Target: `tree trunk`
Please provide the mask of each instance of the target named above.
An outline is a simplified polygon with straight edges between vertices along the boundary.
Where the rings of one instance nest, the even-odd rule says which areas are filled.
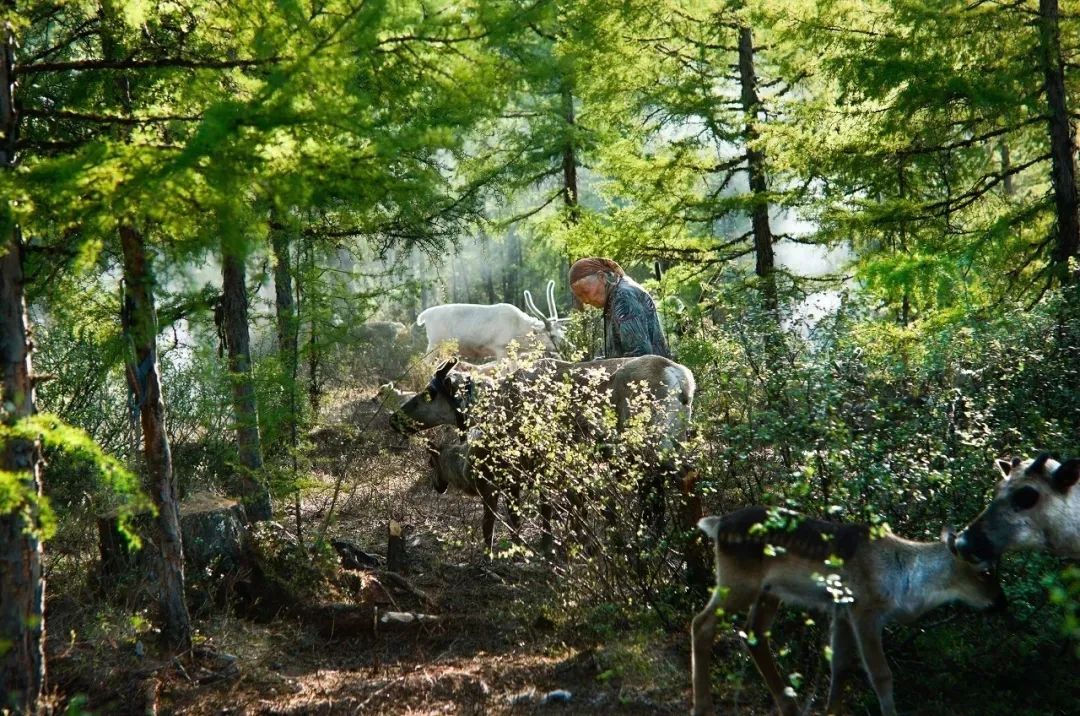
[[[157,526],[161,562],[159,603],[163,627],[163,635],[171,647],[184,652],[191,647],[191,626],[184,595],[184,567],[176,484],[165,422],[165,408],[162,394],[156,347],[157,328],[153,290],[153,275],[142,234],[130,225],[122,225],[119,231],[123,256],[124,298],[122,309],[122,325],[132,348],[126,368],[128,384],[138,406],[147,474],[147,485],[158,509]]]
[[[577,175],[577,164],[573,132],[576,124],[573,95],[569,84],[564,82],[561,93],[561,100],[563,116],[567,126],[562,159],[563,181],[563,188],[562,192],[565,206],[567,210],[567,219],[571,224],[579,222],[579,197]]]
[[[414,252],[415,262],[415,267],[414,278],[419,282],[420,288],[420,304],[419,309],[413,317],[413,323],[418,314],[435,303],[433,288],[431,277],[432,273],[430,263],[422,253]]]
[[[460,270],[460,282],[464,299],[464,303],[473,303],[472,299],[471,286],[468,261],[464,256],[457,256],[456,264]]]
[[[773,239],[768,213],[769,209],[767,194],[766,158],[764,152],[754,145],[758,137],[757,124],[757,113],[761,102],[757,94],[757,82],[754,66],[753,41],[750,27],[744,26],[739,29],[738,62],[741,90],[741,100],[745,121],[743,134],[746,145],[745,154],[748,167],[749,186],[752,197],[751,217],[755,256],[755,272],[761,281],[764,302],[766,309],[776,317],[779,305],[775,281]]]
[[[289,238],[283,231],[274,231],[271,242],[274,259],[274,276],[277,341],[284,387],[288,395],[285,431],[289,437],[289,445],[295,448],[297,440],[297,426],[296,383],[298,368],[298,350],[297,317],[293,294],[292,270]]]
[[[1052,180],[1056,213],[1057,237],[1053,254],[1054,268],[1065,284],[1075,283],[1079,277],[1076,271],[1069,271],[1069,260],[1080,256],[1080,222],[1072,130],[1070,125],[1061,46],[1058,0],[1039,0],[1040,51],[1044,74],[1044,84],[1048,105],[1048,123],[1052,160]]]
[[[255,390],[251,374],[248,321],[248,304],[245,281],[244,257],[223,246],[223,286],[222,301],[223,325],[228,351],[228,362],[232,387],[234,417],[239,463],[238,467],[237,492],[246,509],[248,517],[253,521],[269,520],[272,516],[269,492],[259,479],[263,461]]]
[[[38,505],[42,495],[40,446],[33,440],[7,438],[2,441],[0,469],[16,475],[15,486],[19,491],[9,512],[0,515],[0,642],[7,648],[0,648],[0,709],[10,709],[15,713],[36,713],[45,682],[44,635],[44,583],[42,577],[42,547],[39,535],[41,527]],[[4,425],[9,427],[34,413],[31,353],[23,293],[22,239],[19,227],[8,224],[0,265],[0,359],[3,371],[3,399],[0,416]],[[4,43],[0,66],[0,166],[10,171],[14,166],[18,119],[13,98],[13,74],[15,39],[9,26],[5,31]]]
[[[277,323],[277,338],[284,387],[288,396],[287,401],[286,430],[289,441],[293,479],[298,481],[298,467],[296,454],[298,447],[298,410],[297,389],[298,367],[298,323],[293,296],[292,273],[289,238],[285,231],[274,231],[271,242],[274,258],[275,303]],[[294,509],[297,539],[302,542],[302,519],[299,487],[294,494]]]
[[[289,238],[283,231],[274,231],[271,242],[274,258],[274,275],[277,341],[283,368],[287,375],[291,375],[298,351],[296,328],[296,313],[293,295],[292,272]]]
[[[520,241],[515,231],[511,228],[504,244],[503,281],[503,301],[522,308],[522,295],[520,289],[520,268],[522,264]]]
[[[3,441],[3,470],[19,475],[16,482],[19,493],[10,512],[0,515],[0,641],[8,647],[0,650],[0,707],[10,707],[17,713],[36,713],[45,680],[42,559],[42,547],[39,537],[41,527],[38,506],[42,494],[40,445],[31,440],[8,438]],[[0,264],[0,353],[4,374],[2,419],[6,428],[34,413],[29,340],[23,295],[22,255],[21,236],[17,226],[12,232]]]
[[[900,314],[900,324],[905,327],[909,326],[911,309],[911,288],[906,282],[903,288],[902,302]],[[906,177],[902,160],[898,167],[898,195],[901,200],[906,199]],[[907,239],[906,222],[902,220],[899,224],[899,247],[901,252],[907,255]]]
[[[497,303],[497,298],[494,284],[493,271],[492,266],[494,262],[492,254],[493,248],[491,242],[486,233],[482,232],[481,237],[484,254],[484,260],[482,264],[482,272],[488,305]]]
[[[308,395],[309,405],[313,419],[318,420],[322,390],[319,376],[320,364],[318,333],[318,319],[310,284],[305,284],[303,288],[307,296],[306,302],[309,327],[307,359],[308,357]],[[314,248],[309,241],[305,247],[306,260],[305,281],[315,282],[315,261]],[[301,290],[300,282],[298,282],[298,296]]]
[[[569,85],[564,83],[562,94],[562,104],[563,116],[566,122],[567,139],[564,144],[562,168],[563,172],[563,197],[567,212],[567,222],[573,225],[580,221],[580,214],[576,151],[574,136],[576,122],[573,93]],[[569,289],[568,279],[569,269],[575,258],[568,253],[565,257],[566,265],[559,283],[571,294],[571,310],[579,311],[583,309],[583,303]]]
[[[999,155],[1001,166],[1001,171],[1004,176],[1003,187],[1003,193],[1006,198],[1011,198],[1015,196],[1016,192],[1014,176],[1010,172],[1012,167],[1009,147],[1007,142],[1004,139],[999,142],[998,147]]]

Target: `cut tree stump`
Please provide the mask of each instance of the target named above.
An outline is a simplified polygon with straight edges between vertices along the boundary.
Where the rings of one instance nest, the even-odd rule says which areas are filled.
[[[243,507],[238,502],[208,493],[195,493],[180,502],[181,527],[186,571],[190,574],[234,574],[247,565],[247,547],[248,535]],[[142,541],[142,550],[130,550],[126,539],[118,528],[118,515],[114,512],[99,516],[98,523],[101,577],[107,582],[133,572],[156,579],[158,564],[154,520],[150,513],[140,513],[132,518],[132,528]]]
[[[402,525],[394,520],[390,520],[388,527],[387,568],[389,571],[403,574],[407,574],[407,559]]]

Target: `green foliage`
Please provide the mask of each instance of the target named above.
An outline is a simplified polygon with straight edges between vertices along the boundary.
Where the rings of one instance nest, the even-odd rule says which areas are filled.
[[[1080,569],[1071,565],[1062,570],[1056,575],[1050,574],[1043,578],[1042,584],[1049,590],[1050,601],[1061,608],[1063,615],[1063,619],[1061,633],[1076,643],[1080,637]],[[1075,649],[1080,650],[1078,645]]]
[[[692,441],[681,442],[669,421],[670,406],[640,386],[630,386],[625,418],[619,420],[611,389],[601,371],[587,371],[573,379],[536,367],[525,380],[520,378],[478,391],[469,434],[469,458],[472,475],[487,475],[507,501],[514,502],[526,523],[540,528],[541,550],[527,544],[526,557],[549,559],[548,547],[559,555],[552,564],[560,576],[559,596],[565,609],[577,610],[588,604],[610,603],[629,614],[651,612],[658,621],[673,624],[686,596],[683,552],[694,536],[680,520],[684,506],[678,482],[695,463],[698,446]],[[552,513],[550,524],[544,517],[544,508]]]
[[[1080,421],[1080,320],[1074,288],[1055,292],[1066,257],[1057,252],[1042,37],[1033,4],[850,0],[446,2],[237,2],[188,5],[142,0],[117,3],[19,2],[11,18],[20,37],[18,169],[0,173],[4,230],[21,225],[38,372],[53,376],[38,389],[43,415],[9,428],[4,439],[44,439],[46,491],[61,528],[117,501],[134,510],[138,436],[123,367],[128,348],[121,333],[117,227],[137,226],[151,244],[169,437],[180,487],[220,487],[235,469],[228,377],[210,314],[221,248],[249,257],[250,297],[267,283],[265,241],[277,231],[289,236],[299,351],[282,354],[267,307],[252,297],[253,373],[269,476],[279,497],[304,487],[304,446],[290,438],[321,420],[319,395],[396,375],[391,354],[364,343],[363,321],[376,315],[411,323],[419,309],[442,300],[521,303],[521,291],[564,280],[568,258],[610,254],[636,273],[656,260],[664,278],[652,285],[677,355],[697,376],[696,439],[677,456],[660,454],[647,398],[617,437],[606,395],[554,381],[537,382],[520,411],[491,403],[474,440],[499,478],[520,483],[527,506],[553,505],[563,612],[603,604],[593,615],[599,639],[660,621],[677,628],[690,612],[681,559],[692,536],[672,519],[682,505],[668,474],[658,503],[644,487],[658,472],[696,464],[710,512],[760,502],[890,527],[911,538],[934,538],[941,525],[964,523],[980,509],[993,482],[993,457],[1072,448]],[[1020,606],[1025,631],[968,621],[911,637],[910,650],[933,655],[942,687],[1004,629],[1014,639],[1000,671],[1023,673],[1059,635],[1040,575],[1055,568],[1037,560],[1010,573],[1010,595]],[[780,269],[781,321],[771,311],[749,259],[760,252],[749,216],[764,206],[778,247],[800,242],[852,251],[840,308],[815,325],[796,326],[791,308],[820,286]],[[311,558],[278,534],[265,545],[269,571],[316,595],[330,556]],[[572,358],[591,358],[599,344],[599,315],[585,310],[571,317]],[[632,637],[604,671],[606,680],[638,679],[650,666]],[[1076,633],[1076,575],[1068,571],[1048,584],[1069,633]],[[1075,107],[1077,13],[1060,17],[1067,94]],[[787,673],[815,674],[818,634],[813,629],[789,654]],[[759,105],[746,107],[738,43],[752,37]],[[0,473],[0,510],[25,504],[26,475]],[[747,161],[758,155],[766,188],[749,189]],[[78,71],[27,67],[45,63],[85,63]],[[597,436],[580,440],[582,420]],[[505,551],[534,559],[528,546]]]
[[[140,491],[136,477],[114,457],[105,453],[85,431],[65,423],[56,416],[43,413],[21,419],[11,425],[0,426],[0,442],[20,440],[41,444],[44,448],[64,454],[74,466],[84,465],[93,469],[97,477],[120,501],[120,528],[131,541],[138,542],[137,538],[130,529],[130,517],[148,504]],[[0,513],[9,513],[33,502],[39,511],[40,537],[44,539],[52,536],[56,528],[55,516],[47,500],[39,498],[33,490],[28,491],[27,475],[0,470]]]

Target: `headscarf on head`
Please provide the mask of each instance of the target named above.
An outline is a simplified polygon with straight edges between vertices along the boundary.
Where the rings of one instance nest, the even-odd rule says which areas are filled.
[[[596,257],[587,257],[577,261],[571,266],[568,279],[571,286],[579,280],[588,276],[596,274],[608,273],[612,274],[616,277],[621,277],[625,275],[623,269],[614,261],[608,258]]]

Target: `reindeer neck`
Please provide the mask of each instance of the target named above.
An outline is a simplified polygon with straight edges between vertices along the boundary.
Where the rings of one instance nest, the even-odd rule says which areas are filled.
[[[955,565],[954,559],[947,546],[941,542],[916,542],[888,534],[877,541],[877,577],[878,597],[888,604],[888,618],[903,621],[916,618],[923,613],[952,600],[954,596],[950,589],[950,583]]]

